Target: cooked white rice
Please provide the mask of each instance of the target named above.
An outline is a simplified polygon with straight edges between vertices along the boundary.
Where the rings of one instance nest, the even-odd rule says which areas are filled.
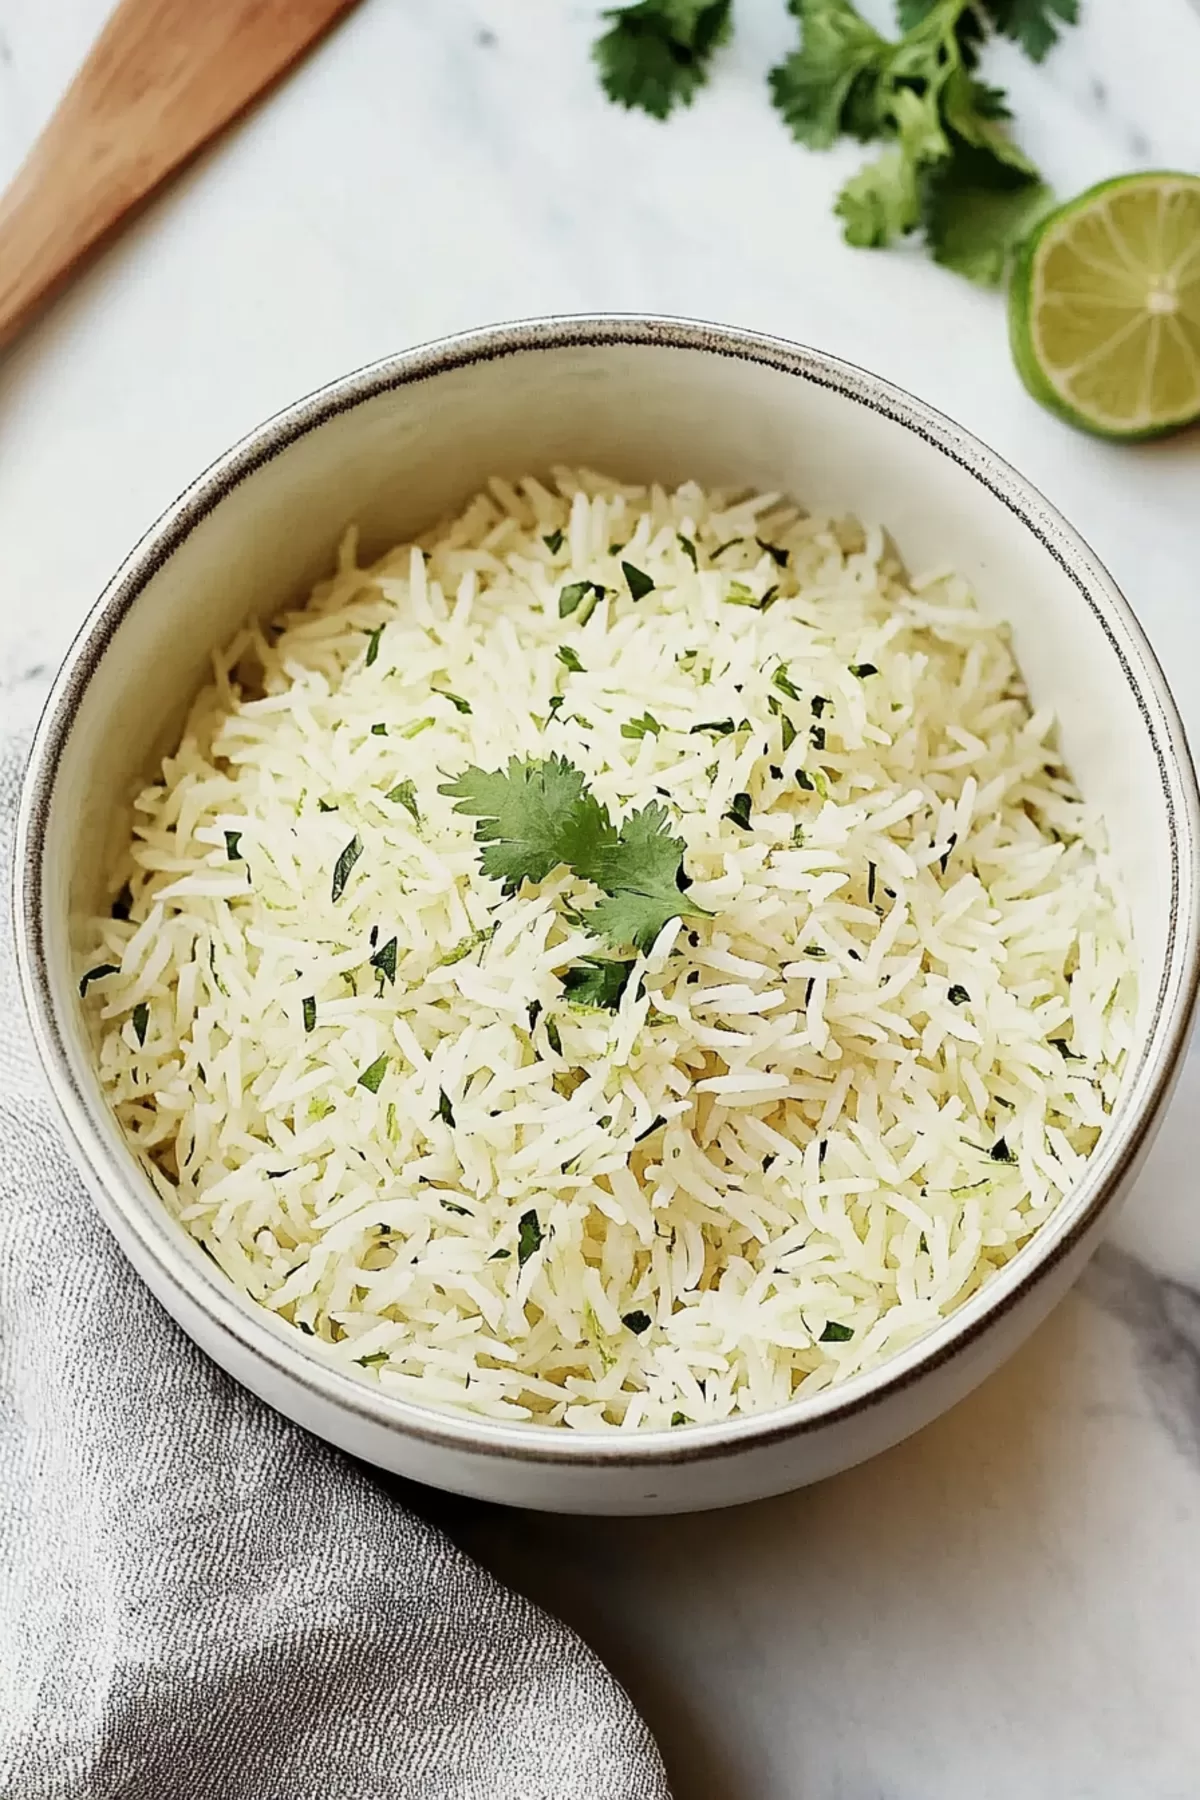
[[[803,516],[778,499],[637,488],[562,471],[553,486],[495,481],[450,525],[362,570],[349,534],[335,576],[272,628],[245,630],[221,656],[160,779],[140,796],[115,916],[95,920],[80,969],[119,964],[87,986],[105,1089],[168,1204],[234,1283],[364,1379],[431,1406],[590,1430],[666,1426],[779,1406],[875,1365],[959,1306],[1048,1219],[1105,1127],[1130,1039],[1134,991],[1129,929],[1094,814],[1079,802],[1054,750],[1051,715],[1031,712],[1003,630],[981,618],[963,581],[943,571],[910,581],[879,529]],[[564,870],[508,899],[482,872],[471,826],[438,787],[465,767],[554,752],[573,760],[616,817],[662,799],[686,845],[692,896],[714,916],[667,926],[611,1013],[566,1004],[560,974],[598,945],[564,903],[596,898]],[[591,616],[559,617],[560,590],[584,578],[607,590]],[[363,848],[335,902],[332,873],[353,839]],[[634,603],[621,561],[653,578],[654,592]],[[397,938],[395,985],[369,959]]]

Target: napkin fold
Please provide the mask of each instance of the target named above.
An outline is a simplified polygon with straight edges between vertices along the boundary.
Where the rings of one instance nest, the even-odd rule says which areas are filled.
[[[651,1736],[613,1676],[569,1629],[501,1585],[347,1458],[285,1421],[237,1386],[187,1340],[135,1276],[98,1218],[60,1142],[19,999],[8,908],[0,922],[0,1680],[0,1793],[8,1800],[669,1800],[664,1770]],[[0,741],[0,881],[8,892],[22,744]]]

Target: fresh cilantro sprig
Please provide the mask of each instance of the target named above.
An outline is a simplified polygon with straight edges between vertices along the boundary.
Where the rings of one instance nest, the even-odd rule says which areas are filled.
[[[670,918],[704,915],[704,910],[688,898],[683,868],[684,842],[671,834],[669,816],[657,803],[632,813],[619,828],[587,787],[581,771],[556,754],[542,760],[511,758],[505,770],[487,771],[472,766],[439,790],[455,800],[455,810],[473,817],[484,873],[501,881],[505,894],[514,893],[524,881],[540,882],[561,865],[602,890],[601,900],[585,915],[588,927],[614,947],[632,946],[646,953]]]
[[[900,36],[891,39],[868,22],[850,0],[787,0],[800,26],[800,43],[768,77],[773,102],[796,139],[811,149],[826,149],[843,135],[884,146],[844,186],[834,206],[849,244],[880,248],[920,230],[934,260],[980,283],[999,281],[1013,247],[1052,204],[1052,195],[1036,169],[1007,133],[1010,116],[1004,94],[976,78],[980,50],[990,32],[1008,36],[1034,61],[1041,61],[1078,14],[1078,0],[896,0]],[[703,5],[700,0],[642,0],[605,16],[612,22],[595,52],[609,97],[665,119],[676,102],[687,104],[707,79],[712,55],[731,30],[730,6]]]
[[[639,108],[659,119],[666,119],[676,105],[687,106],[707,80],[713,55],[731,32],[732,0],[638,0],[634,3],[604,13],[609,27],[592,48],[604,90],[615,103]]]

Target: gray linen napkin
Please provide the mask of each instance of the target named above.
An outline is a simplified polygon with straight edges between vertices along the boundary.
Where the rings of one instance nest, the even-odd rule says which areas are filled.
[[[60,1143],[20,1007],[7,905],[0,912],[0,1793],[8,1800],[669,1800],[659,1753],[624,1692],[572,1632],[499,1584],[352,1463],[260,1405],[193,1348],[133,1274],[98,1219]],[[0,880],[8,893],[13,816],[23,752],[12,739],[0,743]]]

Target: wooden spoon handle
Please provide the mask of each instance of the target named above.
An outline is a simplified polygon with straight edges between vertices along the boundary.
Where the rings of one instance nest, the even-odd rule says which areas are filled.
[[[160,184],[282,74],[357,0],[122,0],[0,205],[0,345],[16,334],[39,305],[66,280],[78,263]]]

